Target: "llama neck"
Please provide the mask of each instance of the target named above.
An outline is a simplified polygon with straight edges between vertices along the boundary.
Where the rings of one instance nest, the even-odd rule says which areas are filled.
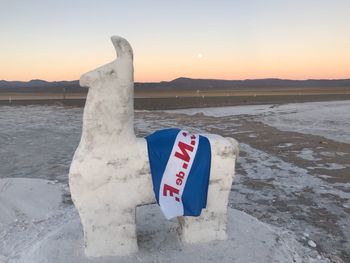
[[[84,113],[84,118],[83,131],[90,140],[86,142],[89,145],[112,144],[117,143],[119,147],[127,146],[136,141],[136,137],[134,131],[134,118],[133,95],[133,82],[122,83],[122,87],[116,87],[116,82],[104,83],[102,87],[94,87],[90,88],[86,102]]]

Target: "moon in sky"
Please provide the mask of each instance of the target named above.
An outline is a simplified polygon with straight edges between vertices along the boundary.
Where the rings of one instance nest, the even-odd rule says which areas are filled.
[[[197,56],[198,60],[199,59],[203,58],[203,54],[201,53],[200,52]]]

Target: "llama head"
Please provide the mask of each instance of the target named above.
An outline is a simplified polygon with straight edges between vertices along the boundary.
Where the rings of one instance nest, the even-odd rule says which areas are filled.
[[[85,145],[97,145],[113,140],[118,140],[122,137],[127,141],[137,140],[134,131],[134,126],[133,90],[134,86],[133,75],[133,55],[132,48],[126,39],[114,35],[111,39],[117,54],[117,58],[113,61],[109,63],[82,75],[80,79],[80,85],[89,88],[84,110],[83,132],[86,138],[91,138]]]
[[[111,39],[117,54],[117,59],[112,62],[86,73],[81,76],[80,81],[80,86],[90,88],[94,88],[109,87],[108,83],[113,83],[114,89],[123,88],[127,85],[133,84],[133,52],[131,46],[127,40],[119,36],[112,36]]]

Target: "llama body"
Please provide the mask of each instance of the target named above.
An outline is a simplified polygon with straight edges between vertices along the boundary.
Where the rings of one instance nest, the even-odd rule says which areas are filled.
[[[80,82],[81,86],[90,87],[84,111],[82,137],[71,164],[69,176],[69,181],[72,199],[79,212],[84,231],[85,249],[86,254],[93,257],[104,256],[127,255],[138,251],[136,231],[136,207],[155,202],[149,163],[146,140],[142,138],[136,138],[134,131],[133,82],[133,55],[131,47],[125,39],[118,37],[111,37],[118,56],[116,60],[81,76]],[[208,192],[207,208],[203,210],[200,217],[179,217],[179,237],[185,243],[194,243],[226,239],[226,219],[228,199],[234,174],[235,159],[238,153],[238,144],[233,138],[226,138],[216,135],[206,135],[210,141],[212,154],[211,173]]]

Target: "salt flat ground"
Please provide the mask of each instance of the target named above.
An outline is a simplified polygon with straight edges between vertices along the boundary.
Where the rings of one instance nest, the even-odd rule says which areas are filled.
[[[131,258],[107,259],[92,262],[161,262],[167,259],[175,261],[186,258],[190,261],[207,262],[219,257],[222,262],[318,262],[350,262],[350,101],[326,102],[277,105],[244,106],[166,111],[137,111],[135,118],[135,131],[140,136],[145,136],[155,130],[168,127],[180,127],[197,133],[215,133],[236,138],[240,142],[241,152],[238,160],[235,180],[230,197],[230,241],[188,248],[181,247],[176,239],[174,222],[164,222],[156,206],[147,209],[141,208],[137,218],[142,222],[142,218],[155,218],[153,223],[147,220],[140,225],[139,234],[140,253]],[[51,106],[1,106],[0,111],[0,178],[0,258],[0,262],[57,262],[77,262],[86,261],[82,253],[82,235],[78,217],[71,203],[67,184],[69,164],[80,139],[82,108]]]

